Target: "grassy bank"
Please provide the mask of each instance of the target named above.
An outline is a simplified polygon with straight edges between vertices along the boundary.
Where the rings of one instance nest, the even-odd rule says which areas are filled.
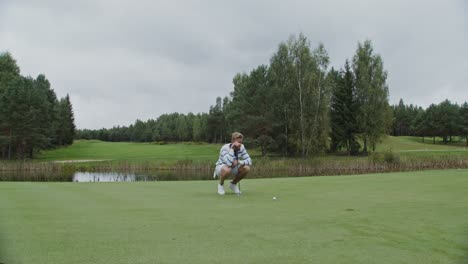
[[[436,151],[459,151],[468,150],[465,141],[450,142],[447,144],[444,143],[442,138],[436,138],[436,144],[433,145],[432,138],[427,138],[423,141],[421,137],[401,136],[400,137],[386,136],[382,142],[382,143],[377,145],[377,151],[385,151],[389,149],[396,151],[404,152],[409,151],[419,152]]]
[[[54,161],[76,161],[85,160],[108,161],[147,162],[163,162],[186,161],[188,160],[196,162],[201,161],[216,161],[221,144],[187,143],[172,144],[162,145],[147,143],[113,142],[106,142],[94,140],[77,140],[72,146],[44,152],[37,157],[37,161],[41,162]],[[466,155],[468,158],[468,148],[458,145],[433,144],[428,142],[424,143],[417,137],[396,137],[388,136],[377,146],[376,152],[383,152],[392,151],[404,156],[412,155],[410,156],[419,155],[423,156],[432,155]],[[250,154],[255,157],[260,157],[259,151],[255,149],[249,149]],[[333,160],[341,155],[330,155]]]
[[[1,175],[14,171],[37,173],[38,172],[54,174],[65,173],[69,174],[78,171],[93,171],[98,172],[113,171],[140,172],[160,170],[173,171],[195,171],[205,173],[208,180],[217,161],[220,144],[203,144],[187,143],[160,145],[145,143],[109,142],[80,140],[71,146],[42,153],[35,161],[15,162],[0,161],[0,179],[12,179]],[[277,156],[262,157],[256,149],[249,149],[254,161],[254,165],[250,176],[255,178],[285,176],[328,175],[336,175],[433,169],[468,168],[468,149],[458,146],[423,143],[420,138],[408,137],[387,137],[378,147],[376,152],[366,156],[348,156],[341,154],[322,154],[307,159],[295,158],[285,158]]]
[[[77,160],[120,161],[124,161],[135,162],[151,160],[167,161],[188,160],[212,160],[217,157],[220,146],[215,144],[191,143],[170,144],[162,145],[147,143],[117,142],[107,142],[95,140],[77,140],[72,146],[44,152],[37,157],[37,161],[73,161]]]
[[[9,264],[22,263],[70,263],[303,263],[463,263],[467,262],[468,240],[468,170],[448,170],[407,173],[375,174],[347,177],[326,177],[246,180],[242,186],[245,193],[240,198],[228,193],[224,198],[215,195],[215,181],[123,183],[0,183],[0,262]]]

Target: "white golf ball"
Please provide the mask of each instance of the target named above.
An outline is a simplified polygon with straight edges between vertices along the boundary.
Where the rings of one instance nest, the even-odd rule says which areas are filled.
[[[273,200],[276,200],[278,198],[274,197],[273,196]]]

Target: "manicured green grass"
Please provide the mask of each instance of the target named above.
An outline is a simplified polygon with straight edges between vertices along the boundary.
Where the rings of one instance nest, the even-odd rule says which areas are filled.
[[[242,182],[243,196],[227,195],[221,197],[215,194],[216,181],[112,183],[17,183],[9,182],[0,184],[0,262],[10,264],[25,263],[97,263],[288,263],[466,263],[468,259],[468,169],[349,176],[246,180]]]
[[[43,152],[32,162],[37,164],[52,161],[88,161],[64,165],[67,171],[79,170],[84,171],[130,171],[162,169],[211,169],[218,157],[219,150],[222,144],[204,144],[184,143],[161,145],[146,143],[114,142],[106,142],[94,140],[78,140],[71,146]],[[468,148],[457,146],[423,143],[414,137],[395,137],[387,136],[377,147],[377,152],[381,153],[391,151],[400,156],[402,162],[399,166],[401,170],[412,170],[416,164],[425,163],[424,168],[447,168],[447,164],[453,164],[448,168],[463,168],[468,155]],[[368,172],[366,168],[373,165],[366,165],[367,157],[359,156],[351,156],[330,154],[324,153],[312,156],[307,160],[299,158],[290,158],[284,159],[281,155],[270,153],[269,157],[263,159],[258,149],[248,148],[257,169],[280,168],[291,170],[302,164],[322,166],[324,161],[330,169],[319,174],[330,174],[330,171],[335,171],[337,166],[350,168],[359,162],[361,172]],[[377,160],[371,157],[372,162]]]
[[[377,145],[376,152],[386,152],[390,151],[398,153],[402,157],[413,159],[422,159],[426,158],[443,160],[456,158],[457,159],[464,159],[468,158],[468,148],[464,146],[464,144],[443,144],[439,141],[435,144],[432,143],[432,138],[430,141],[427,137],[424,143],[422,142],[422,138],[418,137],[402,136],[398,137],[386,136],[381,143]]]
[[[38,156],[38,160],[42,161],[63,160],[86,160],[90,159],[95,160],[146,160],[150,159],[171,160],[178,160],[189,159],[193,160],[202,159],[216,159],[219,153],[220,145],[210,144],[183,144],[185,143],[175,144],[159,145],[147,143],[117,142],[106,142],[95,140],[76,140],[72,146],[44,152]]]
[[[467,147],[466,139],[463,137],[453,137],[452,140],[454,141],[450,142],[451,141],[445,142],[444,143],[443,138],[439,137],[435,137],[435,144],[449,146]],[[434,142],[432,137],[425,137],[423,142],[423,138],[421,137],[413,137],[409,136],[407,137],[403,137],[413,141],[429,144],[434,144],[433,142]]]
[[[449,152],[468,151],[468,149],[462,145],[448,145],[440,144],[440,142],[436,144],[432,144],[432,139],[426,138],[424,143],[421,139],[423,138],[419,137],[399,136],[401,137],[386,136],[381,143],[377,145],[377,151],[385,151],[390,150],[398,152],[409,152],[407,151],[416,152],[432,152],[441,152],[439,151]]]
[[[145,143],[117,142],[106,142],[95,140],[77,140],[72,146],[44,152],[39,155],[37,160],[42,161],[81,160],[102,160],[125,161],[174,161],[179,160],[212,161],[217,159],[221,144],[189,144],[185,143],[160,145]],[[432,144],[428,141],[421,143],[420,138],[412,137],[397,137],[387,136],[377,147],[377,152],[392,150],[390,151],[405,153],[413,153],[425,155],[430,154],[468,154],[468,149],[460,146],[456,146],[436,144]],[[259,156],[259,151],[255,149],[249,149],[251,156]]]

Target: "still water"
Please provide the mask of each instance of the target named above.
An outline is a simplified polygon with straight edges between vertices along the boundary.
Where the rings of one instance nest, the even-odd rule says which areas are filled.
[[[24,171],[0,171],[0,181],[17,181],[40,182],[125,182],[148,181],[164,181],[197,180],[213,180],[213,171],[197,170],[154,170],[156,171],[134,172],[71,172],[67,173],[61,172],[46,172]],[[273,171],[265,172],[251,171],[247,178],[267,178],[291,176],[302,176],[302,175],[285,171]]]
[[[0,171],[0,181],[22,181],[45,182],[124,182],[147,181],[168,181],[191,180],[208,180],[212,179],[212,172],[206,171],[185,170],[181,171],[160,171],[130,172],[74,172],[68,173],[46,172],[38,172],[4,171]]]
[[[76,172],[73,174],[72,181],[75,182],[124,182],[147,181],[167,181],[190,180],[206,180],[211,179],[206,175],[208,174],[198,173],[194,171],[186,172],[188,171],[180,172],[156,171],[151,172],[139,173],[111,172]]]
[[[130,182],[137,181],[137,175],[133,173],[117,173],[113,172],[107,173],[85,172],[75,172],[73,176],[73,182]],[[157,179],[155,178],[151,178],[155,180]]]

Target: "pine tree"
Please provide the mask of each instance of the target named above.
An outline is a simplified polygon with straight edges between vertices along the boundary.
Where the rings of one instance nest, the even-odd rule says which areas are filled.
[[[57,99],[56,95],[45,75],[41,74],[36,78],[35,83],[36,88],[42,91],[46,96],[46,100],[44,104],[46,108],[46,112],[43,117],[42,124],[46,126],[46,132],[47,141],[46,148],[50,148],[57,144],[57,132],[59,124],[60,117],[59,116],[59,106],[58,108],[59,103]]]
[[[59,123],[60,125],[57,131],[57,141],[59,145],[68,145],[72,144],[75,135],[76,127],[74,121],[74,114],[71,103],[69,95],[67,93],[66,97],[61,99],[59,103]],[[100,136],[100,140],[108,140],[108,133],[103,133],[106,131],[101,131]]]
[[[221,97],[216,97],[216,105],[210,107],[207,123],[207,127],[209,135],[209,141],[217,143],[224,142],[226,137],[224,129],[227,126],[225,125],[226,119],[224,111],[223,113],[223,108],[222,101]]]
[[[426,111],[420,107],[420,108],[417,109],[417,112],[413,120],[411,120],[411,130],[413,131],[414,135],[422,137],[422,141],[424,144],[425,137],[429,134],[427,130],[426,117]]]
[[[332,152],[335,152],[342,148],[344,144],[345,134],[344,118],[345,112],[345,108],[344,103],[346,95],[344,89],[342,78],[339,72],[338,72],[332,68],[329,74],[329,78],[333,85],[331,101],[330,107],[331,123],[331,131],[330,135],[331,139],[331,143],[330,148]]]
[[[461,136],[465,138],[467,147],[468,145],[468,102],[465,102],[460,108],[460,117],[462,122],[461,123],[461,127],[460,131]]]
[[[354,76],[349,65],[348,59],[346,60],[344,69],[339,73],[333,70],[330,72],[335,84],[331,104],[331,109],[332,129],[331,133],[332,143],[331,147],[333,152],[343,147],[346,148],[347,155],[354,154],[359,150],[359,145],[356,140],[356,101],[356,93],[354,83]]]
[[[74,113],[71,101],[69,95],[67,94],[65,98],[67,110],[66,112],[67,114],[67,123],[68,128],[67,135],[67,143],[72,145],[75,134],[76,128],[75,122]]]

